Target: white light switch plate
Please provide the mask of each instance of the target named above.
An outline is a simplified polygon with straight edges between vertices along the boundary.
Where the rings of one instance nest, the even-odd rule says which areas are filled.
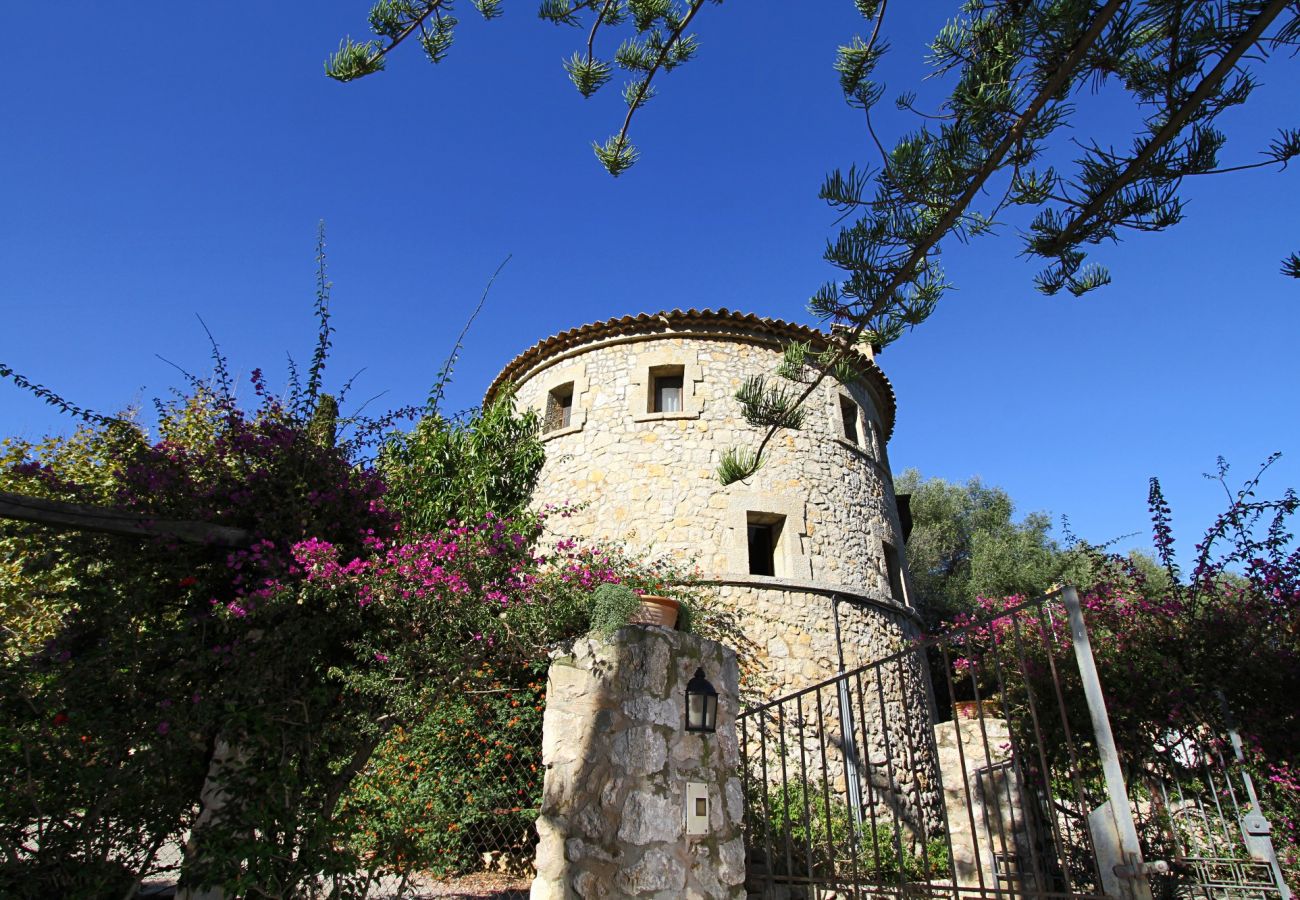
[[[709,829],[709,793],[707,784],[699,782],[687,782],[685,796],[686,810],[686,835],[700,835],[707,834]]]

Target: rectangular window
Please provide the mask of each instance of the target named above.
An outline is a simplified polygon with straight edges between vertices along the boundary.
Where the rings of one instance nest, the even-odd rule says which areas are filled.
[[[651,412],[683,412],[683,394],[684,378],[683,367],[666,367],[652,371],[652,405]]]
[[[572,420],[574,389],[574,383],[570,382],[553,389],[549,392],[547,400],[547,407],[544,430],[548,432],[569,427]]]
[[[840,396],[840,410],[845,438],[853,444],[860,445],[858,422],[858,405],[848,397]]]
[[[778,575],[782,567],[779,564],[779,549],[784,517],[752,512],[747,514],[749,574],[772,576]]]
[[[900,558],[897,550],[891,543],[883,542],[883,546],[891,596],[897,603],[906,604],[906,599],[903,584]]]

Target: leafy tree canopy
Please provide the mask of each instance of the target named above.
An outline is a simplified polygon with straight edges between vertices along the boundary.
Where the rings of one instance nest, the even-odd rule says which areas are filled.
[[[1070,535],[1064,547],[1053,537],[1051,517],[1045,512],[1030,512],[1016,522],[1014,501],[1003,488],[986,485],[977,476],[960,485],[937,477],[926,479],[915,469],[908,469],[895,479],[895,492],[910,495],[913,529],[907,545],[908,566],[932,624],[949,620],[980,608],[980,598],[1041,595],[1057,584],[1091,585],[1103,574],[1096,567],[1107,546],[1091,545]],[[1171,575],[1155,558],[1135,550],[1125,559],[1125,570],[1144,584],[1163,591],[1171,587]],[[1107,577],[1118,577],[1108,570]]]
[[[938,478],[923,478],[917,469],[908,469],[895,480],[896,493],[911,495],[913,529],[907,545],[909,568],[931,621],[951,619],[957,613],[973,609],[979,596],[1037,595],[1062,578],[1069,566],[1069,559],[1051,536],[1051,520],[1044,512],[1031,513],[1018,522],[1014,521],[1015,504],[1003,489],[985,485],[977,476],[960,485]]]

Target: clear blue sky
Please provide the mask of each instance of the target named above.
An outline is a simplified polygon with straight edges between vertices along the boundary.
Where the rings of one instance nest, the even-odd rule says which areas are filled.
[[[503,363],[540,337],[592,320],[661,308],[722,306],[806,322],[805,298],[832,273],[819,257],[835,217],[815,196],[825,170],[871,160],[860,118],[841,102],[831,67],[835,46],[862,28],[848,0],[801,5],[752,2],[709,6],[699,15],[700,59],[666,79],[634,131],[644,160],[617,182],[603,173],[587,148],[622,121],[616,83],[603,98],[582,102],[558,66],[585,36],[537,21],[533,0],[512,0],[502,21],[482,23],[467,2],[451,59],[433,68],[412,47],[393,58],[388,72],[349,86],[326,80],[321,62],[344,34],[365,34],[365,2],[141,3],[7,4],[0,13],[10,73],[0,94],[0,360],[82,404],[107,412],[163,394],[178,378],[156,353],[198,373],[208,366],[201,314],[241,373],[259,365],[281,379],[286,350],[304,361],[312,346],[313,239],[317,220],[327,221],[337,337],[334,384],[364,367],[352,400],[387,392],[371,409],[420,401],[493,269],[513,254],[468,342],[448,406],[471,406]],[[900,400],[891,464],[959,481],[976,474],[1009,490],[1021,509],[1068,513],[1077,533],[1096,541],[1147,529],[1146,478],[1160,475],[1174,504],[1178,532],[1189,546],[1223,503],[1202,475],[1224,454],[1243,477],[1274,449],[1288,454],[1269,482],[1275,492],[1300,482],[1296,347],[1300,283],[1278,275],[1279,260],[1300,247],[1300,175],[1294,170],[1208,178],[1187,187],[1188,220],[1172,231],[1099,248],[1116,284],[1083,300],[1037,296],[1013,227],[967,247],[950,243],[943,262],[957,287],[930,321],[881,355]],[[1295,127],[1300,65],[1282,58],[1263,69],[1263,86],[1248,110],[1233,113],[1224,163],[1251,161],[1279,124]],[[917,86],[924,46],[947,4],[892,4],[888,97]],[[0,432],[32,437],[69,425],[16,388],[0,385]],[[1087,127],[1103,123],[1120,142],[1130,117],[1103,95],[1084,98]]]

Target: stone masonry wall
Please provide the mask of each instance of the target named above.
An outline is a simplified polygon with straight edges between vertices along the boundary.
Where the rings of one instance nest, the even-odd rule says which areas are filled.
[[[1010,733],[1006,720],[989,716],[972,719],[961,718],[934,726],[944,787],[947,824],[958,886],[1010,890],[1036,890],[1030,845],[1034,839],[1024,805],[1022,781],[1011,754]]]
[[[762,431],[745,423],[733,394],[750,375],[771,375],[781,360],[781,344],[771,336],[718,331],[600,338],[553,358],[542,357],[519,381],[519,407],[536,409],[546,419],[549,396],[572,388],[571,424],[543,434],[547,456],[533,499],[537,507],[583,503],[571,516],[550,522],[556,537],[620,541],[633,548],[694,562],[706,578],[733,579],[718,592],[752,623],[761,641],[770,695],[833,675],[839,659],[826,592],[833,589],[877,601],[880,608],[906,614],[906,597],[893,597],[886,561],[887,544],[901,557],[903,544],[885,451],[880,397],[861,382],[846,386],[827,378],[810,399],[802,429],[782,432],[769,448],[767,464],[748,482],[721,486],[715,473],[724,450],[756,445]],[[840,618],[845,665],[868,661],[896,646],[906,615],[864,613]],[[776,576],[749,574],[747,525],[749,513],[784,518],[775,553]],[[685,384],[682,411],[649,413],[652,380],[664,367],[680,367]],[[840,398],[850,398],[859,408],[856,445],[846,437]]]
[[[745,423],[733,394],[750,375],[770,375],[782,359],[778,344],[752,344],[729,336],[709,337],[649,336],[643,341],[599,345],[530,374],[519,386],[518,404],[544,414],[549,391],[571,382],[575,385],[573,425],[543,435],[548,456],[534,498],[538,505],[582,502],[587,505],[564,523],[566,534],[626,541],[629,545],[688,556],[707,573],[746,573],[745,512],[752,511],[786,515],[780,575],[837,584],[855,592],[889,595],[881,541],[902,547],[875,399],[860,385],[846,387],[828,378],[811,398],[802,430],[781,432],[771,448],[767,463],[749,482],[720,486],[715,469],[727,448],[755,446],[763,431]],[[649,370],[671,364],[687,368],[686,409],[678,413],[647,413]],[[844,441],[839,395],[850,396],[863,411],[862,448]]]
[[[549,428],[543,435],[546,458],[533,499],[535,507],[582,505],[570,515],[550,519],[553,537],[615,542],[656,555],[672,555],[715,584],[719,600],[737,613],[746,638],[746,687],[772,699],[898,652],[916,634],[900,526],[885,444],[894,415],[886,381],[876,376],[846,385],[828,377],[807,401],[802,429],[781,431],[768,447],[765,466],[745,482],[722,486],[715,473],[725,450],[756,446],[764,430],[747,424],[734,394],[751,375],[772,378],[782,359],[782,338],[733,317],[708,324],[668,313],[631,330],[594,330],[531,357],[525,369],[512,362],[519,408],[535,408]],[[879,671],[862,703],[866,721],[857,721],[862,775],[871,781],[874,800],[916,825],[916,833],[930,833],[942,816],[925,672]],[[747,534],[751,513],[760,521],[781,521],[773,576],[750,574]],[[680,411],[651,412],[655,375],[681,372],[683,393]],[[845,764],[837,750],[811,774],[844,784]],[[835,742],[840,726],[825,697],[824,736]],[[567,426],[557,414],[556,399],[573,398]],[[894,552],[901,586],[892,587],[887,556]],[[846,428],[843,401],[849,400],[856,419]],[[809,734],[790,734],[795,747],[814,739]],[[885,719],[894,738],[885,747]]]
[[[740,829],[743,813],[735,724],[738,703],[736,654],[714,642],[656,627],[628,626],[615,633],[610,640],[578,639],[571,653],[554,658],[549,674],[544,729],[543,763],[546,767],[532,900],[595,900],[616,897],[709,900],[744,898],[745,860]],[[699,667],[719,694],[717,733],[705,735],[684,731],[685,690]],[[686,782],[704,783],[708,793],[708,832],[701,835],[685,834]]]

